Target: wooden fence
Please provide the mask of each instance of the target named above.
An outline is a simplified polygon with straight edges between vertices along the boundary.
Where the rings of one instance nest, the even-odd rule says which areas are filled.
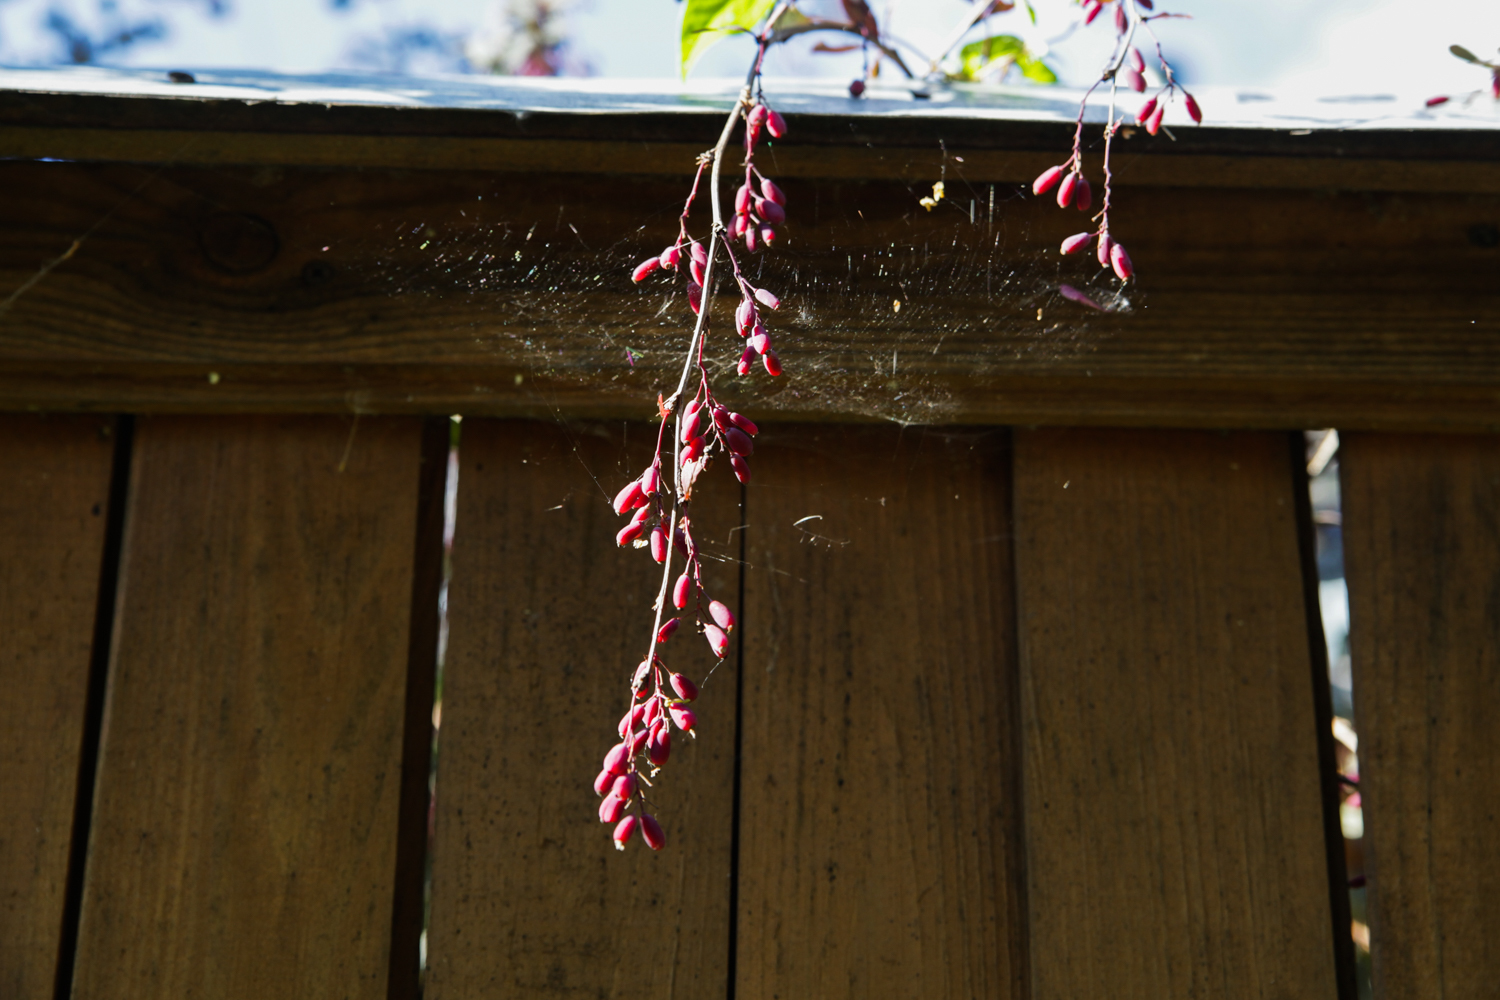
[[[1131,310],[1092,315],[1062,302],[1034,261],[1071,223],[1015,192],[1068,126],[803,111],[779,160],[793,206],[818,206],[764,271],[788,290],[784,382],[727,388],[764,425],[747,488],[716,468],[696,503],[717,592],[742,612],[736,648],[704,686],[699,739],[676,754],[655,797],[671,840],[663,852],[609,850],[588,786],[639,652],[655,581],[649,561],[615,548],[606,497],[639,465],[683,310],[629,287],[625,267],[668,232],[704,115],[427,110],[1,92],[0,276],[11,295],[0,328],[0,781],[0,997],[392,997],[442,997],[1354,997],[1353,948],[1301,427],[1339,426],[1376,997],[1489,997],[1495,983],[1500,693],[1500,334],[1495,133],[1391,130],[1297,137],[1245,128],[1204,129],[1128,159],[1117,221],[1145,278]],[[434,812],[428,794],[451,413],[463,413]],[[952,212],[918,212],[913,191],[946,170]]]

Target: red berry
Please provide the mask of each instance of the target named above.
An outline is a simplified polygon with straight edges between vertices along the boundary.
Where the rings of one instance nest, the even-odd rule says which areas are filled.
[[[715,600],[710,603],[709,610],[711,616],[718,625],[727,632],[731,632],[736,624],[736,620],[728,607],[719,601]]]
[[[777,241],[778,237],[777,230],[772,226],[767,224],[761,226],[759,232],[761,242],[768,248]]]
[[[1091,187],[1087,179],[1080,175],[1075,194],[1075,207],[1081,211],[1086,211],[1091,207],[1092,199]]]
[[[1084,25],[1086,26],[1094,20],[1102,10],[1102,4],[1097,0],[1089,0],[1084,6]]]
[[[615,796],[611,796],[604,799],[600,804],[598,814],[601,823],[608,824],[617,822],[624,813],[628,805],[626,800]]]
[[[1144,124],[1153,114],[1157,106],[1158,98],[1154,97],[1146,102],[1139,111],[1136,117],[1137,124]]]
[[[673,634],[677,631],[680,625],[680,620],[674,617],[663,624],[659,630],[657,636],[657,640],[658,644],[664,643],[670,639]]]
[[[703,419],[701,410],[695,409],[684,414],[680,422],[681,428],[679,433],[681,441],[686,443],[698,435]]]
[[[746,224],[744,235],[744,240],[748,252],[754,253],[757,249],[758,245],[758,227],[752,225]]]
[[[606,769],[600,771],[596,778],[593,786],[596,794],[602,796],[613,786],[616,776],[613,772]]]
[[[1033,193],[1038,196],[1052,189],[1064,177],[1064,167],[1060,165],[1049,168],[1036,178],[1033,183]]]
[[[616,778],[612,785],[611,794],[619,799],[630,799],[637,789],[637,778],[629,773]]]
[[[632,274],[632,281],[639,283],[661,266],[661,262],[659,257],[651,257],[636,266]]]
[[[761,190],[763,197],[767,200],[784,207],[786,203],[786,198],[781,188],[768,178],[761,178]]]
[[[1110,250],[1110,260],[1114,270],[1120,280],[1125,281],[1133,276],[1133,264],[1122,245],[1116,243]]]
[[[663,268],[674,269],[677,267],[680,260],[680,253],[677,246],[673,245],[667,247],[660,255],[659,260]]]
[[[704,629],[704,634],[716,656],[722,659],[726,655],[728,647],[728,637],[718,626],[705,624]]]
[[[852,97],[857,98],[862,96],[866,88],[864,81],[860,79],[854,79],[849,86],[849,92]]]
[[[656,494],[660,486],[660,469],[658,464],[654,463],[640,477],[641,488],[644,495],[648,497]]]
[[[753,347],[747,346],[744,351],[737,367],[737,374],[740,376],[748,375],[755,359],[758,355]]]
[[[755,204],[756,214],[766,222],[774,225],[783,223],[787,217],[785,211],[778,203],[765,199],[756,199]]]
[[[660,851],[665,845],[665,838],[664,833],[657,820],[646,814],[640,821],[641,830],[644,841],[653,851]]]
[[[1101,267],[1106,267],[1110,266],[1110,252],[1113,245],[1113,239],[1107,234],[1100,234],[1097,250],[1097,258]]]
[[[662,527],[659,525],[651,531],[650,540],[650,549],[652,557],[657,563],[662,563],[666,560],[667,548],[666,534]]]
[[[685,572],[675,582],[673,590],[673,605],[680,610],[685,608],[690,597],[691,587],[691,580],[689,574]]]
[[[661,703],[657,698],[653,698],[646,704],[642,719],[643,722],[648,729],[653,727],[659,719],[661,715]]]
[[[752,199],[752,191],[748,182],[740,186],[736,193],[735,206],[735,213],[740,214],[748,212]]]
[[[1145,66],[1145,61],[1138,48],[1132,47],[1129,52],[1129,60],[1132,68],[1139,73],[1144,72]]]
[[[778,297],[764,288],[756,289],[755,296],[758,301],[774,311],[779,309],[780,301]]]
[[[768,348],[762,355],[762,360],[767,373],[773,377],[778,376],[782,373],[782,366],[778,356],[774,350]]]
[[[673,673],[670,678],[671,686],[680,698],[687,701],[694,701],[698,697],[699,689],[693,681],[681,673]]]
[[[695,258],[690,261],[690,274],[693,282],[699,285],[704,284],[706,274],[705,265],[701,263]]]
[[[731,466],[737,479],[743,484],[749,483],[750,475],[748,464],[744,458],[740,456],[731,456]]]
[[[730,422],[753,437],[758,433],[758,427],[750,418],[738,413],[731,412],[727,415]]]
[[[771,137],[776,138],[781,138],[785,136],[787,132],[787,127],[784,119],[779,113],[773,110],[768,110],[765,123],[766,130]]]
[[[629,738],[629,755],[632,757],[640,753],[642,749],[649,737],[649,731],[645,729],[641,729]]]
[[[603,760],[603,770],[612,774],[618,775],[627,773],[630,755],[630,749],[626,743],[621,742],[610,749]]]
[[[732,454],[749,457],[753,452],[753,445],[749,436],[736,427],[731,427],[725,434],[725,439],[727,446]]]
[[[1123,79],[1126,85],[1136,92],[1143,92],[1146,88],[1146,82],[1142,74],[1134,68],[1127,67],[1123,71]]]
[[[1191,94],[1184,91],[1184,103],[1186,111],[1196,124],[1201,124],[1202,120],[1202,114],[1199,106],[1195,99]]]
[[[618,850],[624,850],[625,845],[632,837],[638,824],[636,816],[632,814],[627,816],[618,823],[613,832],[613,839]]]
[[[692,710],[673,705],[669,711],[673,721],[681,731],[691,732],[696,724],[696,715]]]
[[[1124,34],[1128,29],[1128,18],[1125,12],[1123,2],[1118,2],[1114,14],[1115,26],[1118,34]]]
[[[1085,232],[1073,235],[1064,240],[1061,245],[1060,252],[1065,255],[1074,253],[1083,248],[1092,238],[1092,233]]]
[[[1057,204],[1061,207],[1067,207],[1072,204],[1078,184],[1079,175],[1075,172],[1067,175],[1062,181],[1057,194]]]
[[[744,298],[737,308],[735,317],[737,329],[741,336],[745,336],[747,331],[755,324],[757,312],[754,302],[749,298]]]
[[[756,104],[748,114],[747,123],[750,127],[758,128],[764,124],[769,109],[763,104]]]
[[[1149,134],[1154,135],[1159,131],[1166,107],[1165,103],[1160,102],[1146,123],[1146,128]]]
[[[644,523],[632,521],[617,533],[616,539],[618,547],[624,547],[642,536],[645,532]]]
[[[748,346],[758,354],[763,354],[770,348],[770,340],[768,332],[763,325],[757,324],[752,334],[747,339]]]
[[[689,305],[695,315],[699,313],[701,307],[702,291],[702,286],[696,282],[691,282],[688,286],[687,292]]]
[[[639,479],[632,481],[620,490],[613,502],[613,506],[617,514],[622,515],[627,512],[643,506],[647,503],[646,497]]]
[[[647,744],[647,756],[650,762],[658,766],[664,765],[669,758],[671,749],[671,739],[670,732],[664,725],[654,730]]]
[[[681,457],[681,462],[686,463],[694,460],[703,454],[706,449],[706,443],[703,437],[699,436],[695,436],[687,443],[682,452]]]
[[[708,259],[706,250],[702,244],[696,242],[690,245],[690,255],[692,260],[702,265],[706,266]]]

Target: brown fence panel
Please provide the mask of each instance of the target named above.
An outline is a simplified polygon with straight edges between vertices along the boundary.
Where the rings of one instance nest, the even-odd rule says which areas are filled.
[[[910,997],[953,998],[1025,996],[1025,956],[1012,688],[1015,656],[1006,432],[935,432],[808,425],[767,431],[748,492],[743,757],[736,996],[773,998]]]
[[[614,721],[628,706],[628,681],[646,651],[660,571],[645,552],[616,549],[613,536],[622,524],[607,501],[641,466],[654,427],[630,425],[628,447],[619,429],[526,421],[466,420],[463,425],[447,661],[439,745],[428,994],[431,998],[578,996],[693,998],[724,996],[728,960],[735,681],[732,661],[704,684],[697,741],[680,740],[650,796],[667,832],[668,848],[656,855],[636,839],[623,856],[612,851],[590,784],[615,736]],[[710,573],[709,589],[738,605],[737,535],[731,532],[735,496],[721,486],[728,470],[719,469],[701,494],[707,522],[695,533],[722,571]],[[684,631],[662,652],[669,665],[701,679],[713,659],[706,643]]]
[[[1345,557],[1351,608],[1351,636],[1369,883],[1374,992],[1377,998],[1418,997],[1474,998],[1495,996],[1500,960],[1500,875],[1494,861],[1500,846],[1500,745],[1495,724],[1500,715],[1500,437],[1345,434],[1341,447]]]
[[[413,419],[272,418],[145,418],[137,424],[117,616],[75,980],[77,997],[386,997],[414,546],[422,423]]]
[[[110,485],[114,424],[109,418],[0,416],[0,615],[0,789],[4,789],[0,825],[0,995],[13,1000],[52,998],[63,915],[75,802]]]
[[[1308,637],[1287,440],[1284,435],[1044,430],[1017,433],[1015,471],[1021,677],[1027,761],[1025,786],[1034,994],[1038,999],[1337,995]]]

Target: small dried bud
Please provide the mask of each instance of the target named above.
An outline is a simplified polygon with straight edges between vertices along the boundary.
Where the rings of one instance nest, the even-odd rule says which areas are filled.
[[[1155,110],[1146,123],[1146,128],[1149,134],[1154,135],[1159,131],[1166,108],[1166,103],[1159,103]]]
[[[778,356],[773,349],[767,348],[762,355],[762,360],[767,373],[773,377],[778,376],[782,373],[782,366]]]
[[[747,213],[752,201],[753,193],[749,183],[742,184],[737,190],[735,201],[735,213],[740,214]]]
[[[638,283],[642,281],[661,266],[660,258],[656,257],[646,259],[636,266],[632,274],[632,280]]]
[[[757,312],[754,302],[748,297],[743,299],[737,308],[735,316],[736,327],[741,336],[745,336],[747,332],[756,322]]]
[[[1101,267],[1106,267],[1110,266],[1110,262],[1109,257],[1113,242],[1112,238],[1106,233],[1100,235],[1097,247],[1097,258]]]
[[[744,351],[737,367],[737,374],[740,376],[748,375],[755,360],[758,355],[753,347],[747,346]]]
[[[676,269],[680,260],[680,253],[676,245],[672,245],[664,249],[659,258],[662,267],[668,269]]]
[[[1090,183],[1080,174],[1075,193],[1075,207],[1081,211],[1087,211],[1092,205],[1092,195]]]
[[[783,138],[787,132],[787,127],[784,119],[778,112],[768,109],[765,121],[766,130],[772,138]]]
[[[653,730],[647,745],[647,756],[651,763],[660,766],[665,764],[669,758],[671,749],[671,741],[670,730],[663,725]]]
[[[763,197],[767,200],[784,207],[786,204],[786,198],[781,188],[768,178],[761,178],[761,190]]]
[[[1132,68],[1139,73],[1143,73],[1145,69],[1145,59],[1137,48],[1132,47],[1129,52],[1129,60]]]
[[[1202,120],[1202,115],[1201,110],[1193,95],[1184,91],[1184,103],[1186,111],[1196,124],[1201,124]]]
[[[1134,68],[1126,67],[1121,73],[1124,83],[1131,89],[1139,93],[1146,89],[1146,82],[1144,76]]]
[[[756,289],[755,296],[758,301],[773,310],[779,309],[780,301],[778,297],[764,288]]]
[[[1033,183],[1033,193],[1038,196],[1050,190],[1064,178],[1064,167],[1060,165],[1049,168],[1036,178]]]
[[[631,774],[624,774],[615,779],[612,785],[611,793],[614,797],[627,800],[633,796],[638,786],[636,777]]]
[[[1131,278],[1133,274],[1133,263],[1122,245],[1117,243],[1111,248],[1110,255],[1111,265],[1120,280],[1125,281]]]
[[[1060,252],[1065,255],[1074,253],[1084,248],[1092,238],[1093,234],[1088,232],[1084,232],[1076,234],[1065,239],[1062,243],[1060,248]]]
[[[628,763],[631,755],[630,748],[624,741],[610,748],[603,761],[603,770],[615,775],[625,774],[628,770]]]
[[[728,647],[728,638],[724,631],[715,625],[704,624],[704,634],[716,656],[722,659],[726,655]]]
[[[647,500],[639,479],[628,484],[619,491],[613,502],[613,506],[617,514],[622,515],[629,511],[634,510],[646,504]]]
[[[725,434],[725,441],[727,446],[732,454],[748,457],[753,454],[753,444],[749,436],[736,427],[731,427]]]
[[[617,776],[607,769],[600,771],[596,778],[593,786],[597,795],[603,796],[613,785]]]
[[[753,437],[758,434],[758,426],[749,418],[739,413],[731,412],[728,416],[729,421],[737,427]]]
[[[643,494],[648,497],[655,495],[658,491],[660,486],[660,465],[654,462],[651,466],[647,468],[640,478],[641,488]]]
[[[663,624],[658,632],[656,640],[658,644],[664,643],[670,639],[680,626],[680,618],[674,617]]]
[[[659,524],[650,534],[650,549],[652,557],[657,563],[664,563],[667,553],[667,544],[666,533]]]
[[[692,710],[678,706],[672,706],[669,711],[672,720],[682,732],[691,732],[696,724],[696,715]]]
[[[624,547],[642,536],[645,532],[644,522],[633,522],[628,524],[617,533],[616,539],[618,547]]]
[[[1136,119],[1137,125],[1144,125],[1147,120],[1152,116],[1156,109],[1158,102],[1158,97],[1153,97],[1144,104],[1138,112]]]
[[[750,480],[750,473],[748,463],[743,457],[732,455],[730,460],[732,468],[737,479],[743,484],[747,484]]]
[[[699,689],[693,681],[681,673],[673,673],[670,678],[670,682],[673,689],[679,697],[686,701],[694,701],[698,697]]]
[[[1056,199],[1059,207],[1067,207],[1073,203],[1079,179],[1079,175],[1075,172],[1070,172],[1062,181],[1058,191]]]
[[[598,814],[601,823],[608,824],[616,823],[627,809],[628,803],[625,799],[613,796],[608,796],[600,804]]]
[[[673,589],[673,605],[680,610],[685,608],[690,597],[691,589],[691,580],[689,574],[685,572],[676,580]]]
[[[660,851],[666,844],[664,832],[656,819],[648,815],[644,815],[640,823],[642,836],[648,847],[655,851]]]
[[[765,199],[755,199],[755,210],[757,215],[766,222],[774,225],[783,223],[787,217],[784,208],[776,203]]]
[[[632,814],[619,821],[613,832],[613,838],[617,850],[624,850],[626,844],[634,834],[638,823],[637,817]]]
[[[729,608],[721,602],[715,600],[710,602],[709,611],[711,616],[718,625],[726,632],[731,632],[735,626],[736,620]]]

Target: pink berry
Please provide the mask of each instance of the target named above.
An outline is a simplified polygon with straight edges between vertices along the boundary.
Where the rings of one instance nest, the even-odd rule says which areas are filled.
[[[758,301],[769,308],[775,310],[779,309],[780,301],[776,295],[765,289],[756,289],[755,296]]]
[[[764,124],[769,109],[763,104],[756,104],[748,114],[747,125],[757,128]]]
[[[603,760],[603,770],[612,774],[618,775],[627,773],[630,754],[630,748],[626,743],[622,742],[612,747]]]
[[[664,765],[669,758],[671,749],[671,740],[670,731],[663,725],[653,731],[647,745],[647,756],[650,762],[658,766]]]
[[[784,207],[786,204],[786,199],[783,191],[774,182],[767,178],[761,178],[761,191],[764,198],[769,201]]]
[[[642,536],[645,532],[644,523],[638,522],[629,523],[617,533],[616,542],[619,547],[624,547]]]
[[[1081,211],[1086,211],[1091,207],[1092,201],[1091,187],[1087,179],[1080,175],[1075,194],[1075,207]]]
[[[1146,102],[1139,111],[1136,117],[1136,121],[1138,125],[1143,125],[1152,115],[1156,109],[1158,102],[1158,98],[1154,97]]]
[[[691,581],[689,574],[684,571],[675,582],[673,590],[673,605],[680,610],[685,608],[690,597]]]
[[[615,797],[627,800],[633,796],[637,788],[637,779],[632,773],[617,777],[612,785],[611,794]]]
[[[726,655],[728,647],[728,637],[718,626],[705,624],[704,629],[704,634],[716,656],[722,658]]]
[[[656,494],[660,486],[660,466],[654,462],[653,465],[647,468],[640,478],[641,488],[643,494],[648,497]]]
[[[681,673],[673,673],[670,678],[671,686],[680,698],[687,701],[694,701],[698,697],[699,689],[693,681]]]
[[[666,560],[667,548],[666,533],[659,524],[650,534],[650,549],[652,557],[657,563],[662,563]]]
[[[1145,66],[1145,61],[1138,48],[1132,47],[1129,52],[1129,60],[1132,68],[1138,72],[1144,72]]]
[[[725,434],[726,444],[732,454],[748,457],[753,454],[753,444],[749,436],[736,427],[731,427]]]
[[[695,242],[690,245],[690,255],[692,259],[702,265],[706,266],[708,259],[706,250],[701,243]]]
[[[632,680],[632,691],[641,691],[649,675],[651,668],[651,663],[647,660],[643,660],[637,667]]]
[[[1117,4],[1114,13],[1114,20],[1117,33],[1124,34],[1128,29],[1128,17],[1125,12],[1123,2]]]
[[[600,771],[596,778],[593,786],[597,795],[603,796],[613,785],[616,778],[615,774],[607,769]]]
[[[1131,89],[1137,92],[1143,92],[1146,88],[1146,82],[1144,76],[1134,68],[1126,67],[1122,72],[1123,82]]]
[[[680,438],[683,443],[688,443],[692,438],[697,437],[703,422],[702,411],[696,409],[691,412],[685,414],[681,421]]]
[[[1159,103],[1151,116],[1146,123],[1146,128],[1149,134],[1154,135],[1159,131],[1166,107],[1165,103]]]
[[[1075,172],[1069,174],[1061,181],[1056,198],[1059,207],[1067,207],[1073,203],[1078,183],[1079,175]]]
[[[773,377],[778,376],[782,373],[782,366],[778,356],[774,350],[768,348],[762,355],[762,360],[767,373]]]
[[[1120,280],[1125,281],[1131,278],[1133,274],[1133,263],[1122,245],[1117,243],[1111,248],[1110,255],[1111,265]]]
[[[648,728],[653,728],[661,716],[661,703],[659,699],[653,698],[646,704],[642,719],[644,725]]]
[[[753,253],[757,250],[758,244],[758,227],[747,225],[744,234],[744,241],[749,252]]]
[[[661,263],[659,257],[651,257],[636,266],[632,274],[632,281],[639,283],[660,267]]]
[[[787,132],[787,127],[784,119],[779,113],[773,110],[768,110],[766,117],[765,124],[766,130],[771,137],[776,138],[781,138],[785,136]]]
[[[637,479],[628,484],[619,491],[613,502],[613,506],[617,514],[622,515],[646,504],[646,496],[642,489],[641,482]]]
[[[754,302],[749,298],[744,298],[737,308],[735,317],[737,329],[741,336],[745,336],[747,331],[753,326],[756,321],[757,312]]]
[[[678,729],[685,732],[691,732],[696,724],[696,715],[692,710],[677,706],[672,706],[669,711],[673,723],[677,725]]]
[[[739,187],[736,192],[735,205],[735,212],[738,214],[743,214],[748,212],[752,199],[752,191],[748,182]]]
[[[740,376],[748,375],[755,359],[758,355],[754,348],[747,346],[744,351],[737,367],[737,374]]]
[[[1101,267],[1106,267],[1110,266],[1110,252],[1113,245],[1113,239],[1107,234],[1100,234],[1097,250],[1097,258]]]
[[[777,241],[778,237],[777,230],[771,225],[767,224],[761,226],[759,232],[761,242],[768,248]]]
[[[757,324],[753,332],[747,340],[747,345],[758,354],[764,354],[770,347],[770,340],[768,332],[763,325]]]
[[[701,307],[702,291],[702,286],[696,282],[690,282],[687,291],[689,305],[695,315],[699,313]]]
[[[706,443],[703,437],[699,436],[695,436],[686,444],[682,452],[681,460],[684,464],[694,460],[703,454],[706,449]]]
[[[619,821],[613,832],[613,839],[618,850],[623,850],[626,844],[634,834],[638,823],[636,816],[632,814]]]
[[[731,632],[735,626],[736,620],[729,608],[721,602],[714,600],[709,604],[709,612],[714,621],[726,632]]]
[[[750,474],[747,462],[742,456],[732,456],[730,460],[732,468],[737,479],[743,484],[747,484],[750,480]]]
[[[738,239],[743,236],[749,224],[748,215],[745,213],[737,213],[733,221],[730,226],[729,235],[730,239]]]
[[[674,269],[678,266],[680,259],[680,253],[676,245],[672,245],[663,250],[659,258],[662,267],[668,269]]]
[[[855,98],[861,97],[865,91],[866,85],[864,81],[860,79],[854,79],[849,85],[848,89],[851,96]]]
[[[648,847],[655,851],[660,851],[666,844],[664,832],[655,818],[645,814],[641,820],[640,825],[643,838]]]
[[[699,285],[704,284],[706,275],[705,266],[695,258],[690,261],[690,275],[693,282]]]
[[[1074,253],[1080,250],[1088,244],[1092,238],[1092,234],[1087,232],[1076,234],[1065,239],[1061,245],[1060,252],[1065,255]]]
[[[731,412],[728,416],[729,421],[737,427],[753,437],[758,434],[758,426],[749,418],[739,413]]]
[[[726,430],[730,426],[729,411],[723,406],[716,404],[713,411],[713,420],[715,425],[721,432]]]
[[[756,213],[762,220],[773,225],[780,224],[786,220],[786,214],[784,208],[775,202],[765,199],[756,199],[755,204]]]
[[[657,636],[657,640],[658,644],[664,643],[670,639],[680,626],[680,620],[674,617],[663,624],[659,630]]]
[[[636,510],[632,516],[630,524],[634,525],[644,525],[653,514],[652,508],[648,505]]]
[[[1086,26],[1094,20],[1102,10],[1102,4],[1097,0],[1089,0],[1084,6],[1084,25]]]
[[[1193,95],[1184,91],[1184,105],[1187,112],[1192,119],[1196,124],[1201,124],[1202,120],[1202,115],[1201,110]]]
[[[624,799],[613,796],[608,796],[600,803],[598,814],[601,823],[608,824],[617,822],[627,809],[629,803]]]
[[[641,752],[649,737],[649,731],[645,729],[639,730],[630,737],[628,746],[629,756],[633,757]]]
[[[1060,165],[1049,168],[1037,177],[1033,183],[1033,193],[1038,196],[1052,189],[1064,176],[1064,167]]]

